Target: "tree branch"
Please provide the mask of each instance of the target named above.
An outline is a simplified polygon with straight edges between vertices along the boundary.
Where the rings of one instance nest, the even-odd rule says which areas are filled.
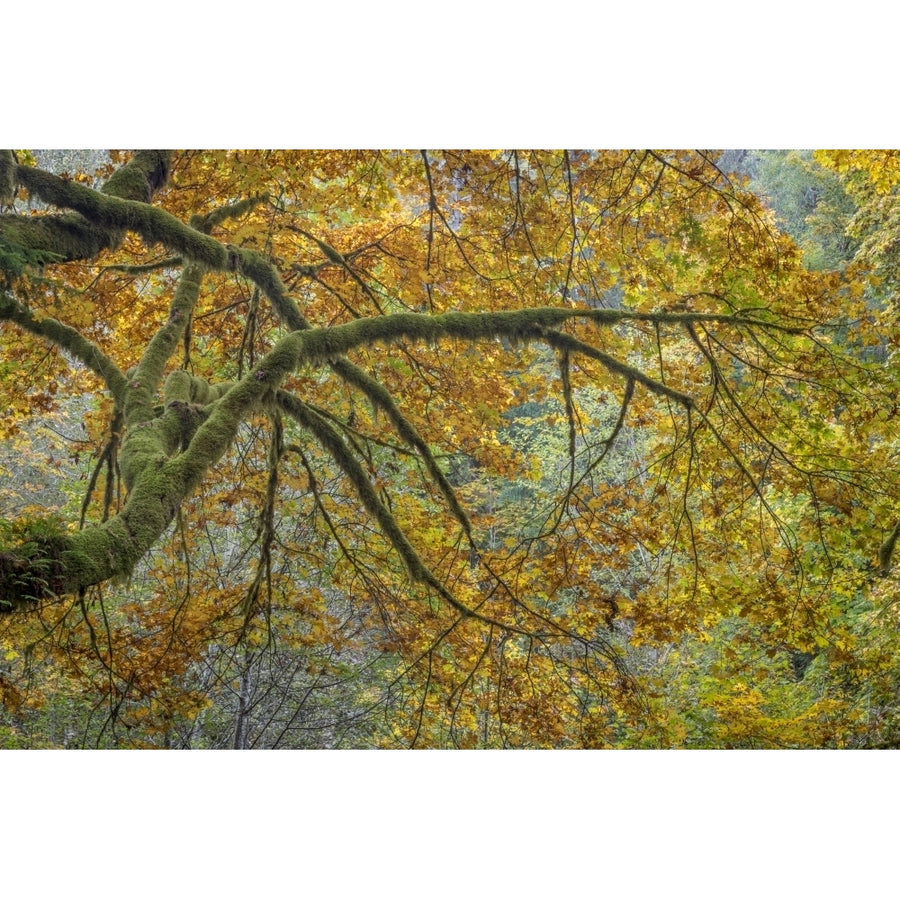
[[[14,298],[3,291],[0,295],[0,319],[12,322],[29,332],[46,339],[71,354],[103,379],[115,401],[120,404],[125,400],[126,378],[118,366],[93,343],[85,338],[75,329],[52,318],[37,318]]]
[[[5,177],[22,186],[44,201],[60,207],[77,210],[76,205],[65,201],[75,193],[124,201],[137,200],[147,204],[164,185],[171,166],[171,151],[138,151],[130,161],[115,172],[99,192],[63,179],[37,168],[18,165]],[[72,214],[31,216],[10,214],[0,216],[0,235],[11,244],[30,250],[49,252],[66,261],[95,258],[102,250],[116,248],[128,227]]]

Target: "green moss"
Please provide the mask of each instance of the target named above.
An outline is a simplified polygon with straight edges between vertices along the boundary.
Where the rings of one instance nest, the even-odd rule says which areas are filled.
[[[334,371],[338,374],[349,384],[362,391],[376,410],[382,410],[388,417],[399,435],[407,444],[415,449],[423,460],[430,475],[438,486],[451,511],[470,539],[472,534],[471,524],[451,485],[437,463],[427,444],[412,425],[401,412],[389,391],[379,382],[363,370],[346,359],[342,358],[333,363]]]
[[[28,271],[40,270],[45,265],[61,260],[59,255],[43,250],[37,250],[12,243],[0,231],[0,286],[9,287],[24,274]]]
[[[191,400],[193,375],[183,370],[177,370],[170,373],[165,382],[164,389],[164,398],[166,403],[170,403],[174,401],[181,401],[186,402]]]
[[[184,493],[178,480],[172,478],[171,472],[161,467],[156,471],[144,473],[130,496],[128,505],[120,517],[124,528],[129,536],[128,571],[155,542],[173,520]]]
[[[68,260],[92,258],[105,249],[116,246],[121,238],[121,234],[101,231],[89,225],[81,216],[71,215],[28,217],[11,215],[0,217],[0,231],[10,243],[36,251],[52,254],[54,258]]]
[[[163,187],[168,180],[172,159],[172,151],[145,150],[137,152],[129,163],[116,170],[101,190],[107,194],[125,199],[149,202],[155,192]]]
[[[257,252],[238,248],[228,248],[234,253],[238,270],[248,277],[259,287],[269,300],[278,316],[294,331],[309,329],[309,324],[292,298],[288,295],[285,287],[276,269],[267,259]]]
[[[152,464],[162,464],[178,445],[178,436],[173,436],[174,424],[170,419],[164,424],[160,418],[153,421],[139,423],[127,429],[123,442],[120,458],[120,468],[126,489],[130,490],[147,467]]]
[[[48,339],[71,354],[104,379],[117,403],[121,403],[124,396],[125,386],[125,378],[120,369],[95,345],[86,339],[75,329],[52,318],[35,319],[30,312],[14,298],[7,294],[1,294],[0,299],[0,319],[11,321],[30,332]]]
[[[9,150],[0,150],[0,203],[8,203],[14,199],[16,190],[16,176],[17,162],[13,151]]]
[[[205,406],[214,402],[222,397],[235,384],[231,382],[224,382],[213,386],[206,380],[191,374],[183,370],[175,370],[167,377],[164,388],[164,396],[167,404],[174,401],[187,402],[201,406]]]
[[[266,202],[269,198],[267,193],[262,195],[248,198],[242,201],[220,207],[205,216],[196,215],[190,220],[191,227],[208,234],[218,225],[231,218],[239,218],[261,203]]]

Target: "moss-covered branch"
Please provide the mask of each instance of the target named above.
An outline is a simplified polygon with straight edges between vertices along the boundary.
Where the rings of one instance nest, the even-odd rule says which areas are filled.
[[[376,408],[382,410],[388,417],[398,434],[405,443],[416,450],[423,461],[429,474],[437,485],[454,516],[460,524],[468,538],[472,540],[472,530],[469,518],[459,501],[453,488],[441,469],[427,444],[411,423],[402,413],[388,390],[379,382],[363,370],[346,359],[342,358],[333,362],[333,369],[346,383],[355,387],[362,392]]]
[[[19,536],[17,540],[5,540],[0,548],[0,613],[11,612],[54,597],[75,593],[90,586],[130,574],[137,563],[159,539],[173,519],[185,495],[184,487],[167,470],[161,459],[157,464],[145,466],[136,480],[123,511],[100,525],[92,526],[73,534],[61,528],[53,530],[52,523],[39,520],[32,525],[36,535]]]
[[[7,241],[26,250],[52,253],[56,258],[68,261],[95,258],[101,251],[118,247],[126,230],[124,226],[89,220],[78,214],[30,216],[9,214],[0,216],[0,234]],[[123,201],[137,200],[147,202],[165,183],[171,164],[171,151],[138,151],[130,161],[115,172],[99,192],[33,167],[16,165],[10,176],[14,185],[21,185],[46,202],[68,209],[76,208],[64,202],[57,203],[49,198],[51,194],[61,200],[68,194],[66,187],[100,197],[104,195]],[[45,196],[42,190],[50,185],[56,188]]]
[[[121,235],[128,230],[139,235],[150,245],[159,243],[168,250],[213,271],[238,271],[260,287],[281,319],[293,330],[307,328],[308,324],[286,289],[275,267],[261,255],[253,251],[223,244],[205,233],[228,216],[241,215],[264,198],[255,197],[224,208],[194,221],[198,228],[184,223],[167,212],[151,205],[142,197],[115,195],[109,190],[99,192],[41,170],[19,166],[16,172],[20,183],[46,203],[79,213],[78,223],[86,221],[103,233]],[[44,235],[44,247],[68,259],[91,257],[110,244],[90,234],[84,237],[94,243],[69,248],[57,234]],[[6,228],[15,229],[21,226],[20,217],[12,217],[12,222],[5,224],[0,216],[0,234]],[[137,190],[139,178],[127,179],[123,176],[114,187],[130,185]],[[60,220],[65,217],[38,217],[35,221]]]
[[[211,404],[220,399],[234,386],[234,382],[226,381],[212,384],[204,379],[192,375],[184,370],[180,369],[172,372],[166,379],[164,390],[164,398],[166,403],[175,402],[181,402],[204,406]]]
[[[162,380],[166,365],[179,344],[192,314],[200,293],[203,271],[197,264],[190,264],[185,267],[170,305],[169,316],[150,341],[129,381],[127,400],[125,406],[125,424],[128,429],[141,422],[153,418],[153,405]]]
[[[697,322],[713,322],[741,327],[767,327],[765,323],[737,315],[688,313],[639,313],[618,309],[586,309],[571,307],[538,307],[520,310],[478,313],[447,313],[433,316],[409,313],[358,319],[349,323],[322,329],[312,329],[294,336],[304,360],[319,364],[334,360],[358,347],[394,343],[405,340],[434,344],[445,339],[473,342],[504,338],[516,342],[546,342],[562,348],[560,341],[570,344],[573,351],[588,353],[612,370],[626,377],[632,377],[649,387],[656,382],[623,363],[595,348],[559,333],[555,330],[574,319],[582,319],[609,326],[631,322],[653,322],[661,324],[685,325]],[[683,395],[671,398],[683,402]]]
[[[426,567],[397,523],[390,511],[378,496],[364,469],[340,434],[332,425],[301,401],[292,395],[282,392],[278,397],[280,407],[314,437],[317,442],[328,452],[352,483],[356,492],[366,509],[376,520],[384,533],[399,554],[412,579],[421,582],[425,580]]]
[[[149,203],[155,194],[165,186],[168,180],[172,164],[173,152],[169,150],[138,150],[127,164],[117,169],[101,189],[102,193],[125,200],[135,200]]]
[[[487,624],[513,631],[520,631],[515,627],[499,622],[476,611],[465,605],[446,588],[428,567],[411,543],[388,507],[380,498],[362,466],[339,433],[330,423],[292,395],[281,392],[279,396],[279,406],[313,436],[322,448],[329,454],[351,482],[364,507],[375,520],[401,559],[411,579],[430,588],[450,606],[465,617],[477,619]]]
[[[197,215],[192,218],[190,223],[192,227],[206,234],[210,234],[214,228],[231,218],[238,218],[244,215],[261,203],[268,199],[268,195],[263,194],[218,207],[204,216]]]
[[[180,256],[169,256],[154,262],[140,265],[118,264],[113,264],[102,266],[103,272],[121,272],[127,275],[138,276],[175,268],[182,266],[184,261]]]
[[[370,376],[343,356],[356,348],[405,340],[433,343],[446,339],[474,342],[503,338],[542,342],[568,352],[588,354],[630,383],[640,384],[691,409],[694,401],[635,369],[556,329],[573,318],[588,318],[605,325],[636,318],[623,310],[585,310],[552,307],[482,314],[449,313],[437,316],[403,314],[363,319],[331,328],[296,330],[284,336],[240,382],[214,387],[184,372],[171,373],[165,387],[165,407],[161,416],[154,406],[162,373],[183,328],[179,317],[191,309],[199,287],[201,266],[189,266],[173,302],[169,321],[160,329],[125,388],[125,406],[130,419],[122,452],[122,477],[130,493],[124,511],[106,522],[75,535],[63,535],[50,546],[53,577],[46,593],[70,592],[130,572],[139,559],[156,543],[173,519],[179,507],[232,444],[240,425],[269,398],[279,397],[281,407],[315,435],[353,482],[362,500],[404,560],[413,578],[429,586],[464,615],[479,615],[459,604],[424,566],[333,427],[299,401],[285,400],[289,395],[276,393],[284,377],[304,364],[332,364],[338,374],[387,412],[402,438],[422,454],[433,477],[438,469],[425,444],[399,411],[390,395]],[[48,566],[19,548],[0,548],[0,596],[8,606],[32,563],[43,573]],[[443,490],[457,518],[468,532],[467,520],[448,484]],[[687,312],[674,321],[703,318]],[[717,317],[724,321],[742,324],[740,317]],[[31,588],[41,580],[36,574]]]
[[[46,339],[66,351],[79,360],[103,379],[115,401],[119,404],[124,401],[126,378],[117,365],[94,344],[85,338],[75,329],[52,318],[37,318],[14,298],[5,292],[0,292],[0,319],[12,322],[31,333]]]

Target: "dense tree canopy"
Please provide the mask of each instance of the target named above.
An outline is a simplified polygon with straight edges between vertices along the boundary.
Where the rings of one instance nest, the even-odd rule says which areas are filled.
[[[900,741],[892,557],[900,526],[892,418],[896,415],[896,307],[891,301],[898,160],[891,154],[831,153],[762,161],[772,211],[717,152],[681,151],[145,151],[111,154],[98,171],[53,172],[27,150],[0,155],[0,390],[4,485],[0,501],[0,726],[6,746],[457,746],[461,747],[876,746]]]

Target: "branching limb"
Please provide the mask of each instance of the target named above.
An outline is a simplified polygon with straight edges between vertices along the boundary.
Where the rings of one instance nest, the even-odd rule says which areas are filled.
[[[347,258],[328,244],[306,231],[296,226],[290,226],[290,229],[313,241],[329,262],[345,271],[349,276],[372,302],[379,313],[383,314],[383,310],[375,294],[351,266]],[[336,292],[331,290],[345,306],[353,312],[352,308]],[[319,283],[325,285],[316,275],[315,280]],[[317,271],[323,266],[316,266]]]
[[[102,267],[102,272],[121,272],[127,275],[134,276],[139,276],[167,269],[172,269],[182,266],[184,261],[181,256],[169,256],[154,262],[141,265],[115,264],[107,265]]]
[[[276,312],[287,325],[294,330],[309,327],[296,304],[289,296],[274,266],[256,252],[224,244],[162,210],[144,202],[138,202],[99,192],[40,170],[18,167],[20,181],[39,198],[58,207],[70,209],[80,214],[79,226],[91,240],[90,248],[70,248],[62,255],[68,259],[93,257],[103,248],[115,245],[106,238],[99,240],[94,232],[104,235],[129,231],[139,234],[148,244],[162,244],[167,250],[190,260],[209,270],[240,272],[256,283],[269,299]],[[213,213],[198,222],[206,228],[217,215],[231,215],[235,209],[246,208],[240,204]],[[66,249],[47,239],[37,246],[57,252]],[[61,217],[34,217],[34,221],[52,221]],[[5,234],[4,217],[0,217],[0,232]],[[259,198],[253,198],[241,204],[259,203]],[[84,228],[83,219],[93,227]]]
[[[425,464],[427,471],[437,485],[455,518],[459,522],[468,538],[472,539],[471,523],[452,486],[440,468],[428,445],[400,410],[390,393],[382,384],[344,357],[332,363],[332,368],[347,383],[361,390],[375,407],[385,412],[401,439],[417,451]]]
[[[268,202],[268,194],[263,194],[250,197],[234,203],[221,206],[204,216],[193,216],[189,225],[205,234],[211,234],[212,230],[227,220],[241,217],[262,203]]]
[[[200,293],[203,270],[198,264],[190,264],[185,267],[172,301],[168,319],[152,338],[129,380],[127,400],[124,408],[126,425],[130,427],[153,418],[153,403],[161,383],[165,366],[177,348],[187,326]]]
[[[0,235],[9,242],[26,249],[49,252],[64,260],[94,259],[101,251],[117,247],[128,227],[127,223],[93,221],[80,215],[65,215],[22,216],[13,214],[0,216]],[[170,168],[172,155],[170,151],[138,151],[130,161],[115,172],[99,192],[32,167],[16,165],[12,175],[13,181],[47,202],[63,208],[76,209],[64,199],[74,192],[83,196],[92,195],[102,201],[105,197],[122,201],[137,200],[145,206],[165,183]]]
[[[402,560],[411,579],[430,588],[454,609],[464,616],[507,630],[522,633],[520,629],[499,622],[468,607],[456,598],[431,571],[414,548],[389,509],[382,501],[366,474],[363,467],[351,452],[337,430],[328,422],[292,395],[283,392],[278,395],[279,406],[299,424],[314,436],[316,440],[332,457],[351,482],[358,496],[368,512],[372,515]]]
[[[30,333],[48,340],[73,356],[102,378],[115,401],[119,403],[124,401],[126,386],[126,377],[116,364],[94,344],[85,338],[79,331],[52,318],[37,318],[24,306],[8,293],[4,292],[0,295],[0,319],[12,322]]]
[[[204,398],[207,404],[201,425],[183,401],[202,389],[185,373],[168,384],[169,401],[161,417],[152,410],[159,377],[181,334],[182,324],[171,320],[159,331],[126,389],[127,434],[122,453],[122,477],[130,496],[123,511],[105,523],[60,541],[53,553],[59,569],[44,593],[69,593],[131,571],[174,519],[177,510],[231,445],[240,425],[300,364],[333,364],[336,372],[386,410],[403,439],[418,450],[461,524],[468,521],[424,443],[386,394],[363,372],[341,358],[356,347],[410,340],[434,344],[446,339],[475,342],[499,338],[546,343],[560,352],[586,354],[615,374],[689,410],[696,407],[693,399],[594,347],[554,328],[578,317],[609,325],[640,317],[622,310],[549,308],[478,314],[451,313],[435,316],[401,314],[363,319],[330,328],[296,330],[284,336],[243,379]],[[514,624],[497,622],[461,604],[424,565],[365,476],[359,464],[334,427],[303,404],[281,403],[282,407],[316,436],[354,483],[363,502],[403,558],[415,580],[427,585],[459,612],[513,632],[527,633]],[[175,313],[199,288],[200,266],[188,267],[178,302],[172,301]],[[701,416],[759,495],[759,484],[702,412]],[[740,321],[740,317],[666,313],[666,321]],[[27,562],[13,554],[10,579]]]

